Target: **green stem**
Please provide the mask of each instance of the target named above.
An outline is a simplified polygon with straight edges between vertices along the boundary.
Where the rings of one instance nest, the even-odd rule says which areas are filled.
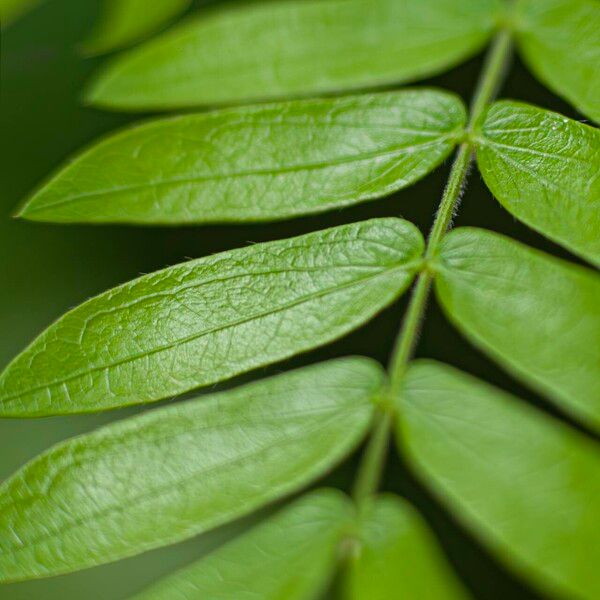
[[[476,125],[483,115],[488,106],[495,98],[503,82],[509,66],[512,55],[513,32],[509,29],[503,29],[498,32],[491,46],[470,107],[469,132]]]
[[[444,193],[429,236],[425,253],[425,268],[420,274],[413,289],[412,296],[397,339],[388,370],[390,379],[389,397],[391,405],[399,393],[404,375],[414,352],[425,313],[433,281],[433,275],[428,265],[438,252],[440,244],[450,227],[468,177],[469,170],[473,157],[472,131],[478,124],[490,102],[494,99],[503,80],[511,56],[512,36],[510,30],[502,29],[496,36],[491,46],[471,104],[469,120],[464,141],[459,146]],[[354,490],[354,498],[360,506],[377,491],[387,453],[392,424],[391,407],[379,416],[360,466]]]
[[[386,411],[378,414],[378,420],[375,425],[367,447],[365,451],[355,484],[353,492],[353,496],[356,502],[359,506],[363,505],[377,488],[380,480],[390,439],[392,420],[392,416],[390,411]]]

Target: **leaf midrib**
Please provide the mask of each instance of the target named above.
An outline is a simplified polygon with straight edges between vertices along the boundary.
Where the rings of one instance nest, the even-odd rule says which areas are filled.
[[[577,164],[588,164],[595,167],[596,163],[590,159],[583,159],[568,152],[561,153],[555,152],[547,152],[538,150],[530,146],[520,146],[513,144],[500,142],[489,137],[475,138],[475,141],[483,147],[489,147],[496,148],[498,153],[503,154],[507,154],[500,149],[527,154],[534,156],[538,156],[544,159],[550,158]]]
[[[174,433],[162,433],[158,435],[148,436],[147,440],[142,443],[137,439],[124,437],[116,442],[105,451],[101,445],[95,448],[85,447],[76,448],[79,458],[73,460],[67,464],[62,465],[53,473],[48,481],[44,481],[39,490],[34,492],[30,485],[28,488],[29,496],[19,498],[19,502],[32,501],[49,496],[57,485],[56,481],[68,470],[81,469],[94,461],[99,448],[102,450],[102,460],[110,459],[116,456],[122,456],[124,452],[133,450],[150,445],[155,445],[167,441],[171,443],[177,441],[186,436],[203,433],[207,431],[234,429],[240,425],[239,414],[230,419],[218,423],[195,425],[185,430]],[[311,416],[317,416],[322,413],[331,412],[333,405],[323,405],[309,410],[298,409],[293,411],[280,412],[273,416],[260,415],[260,422],[256,421],[256,425],[275,425],[281,422]],[[6,502],[7,496],[0,497],[0,514],[10,508],[10,502]],[[356,393],[360,388],[347,388],[342,385],[334,386],[337,392],[345,390]],[[281,392],[273,394],[263,394],[260,399],[269,400],[274,396],[281,397]],[[247,402],[255,402],[258,397],[250,397]],[[139,435],[144,434],[144,430],[134,432]],[[64,445],[59,451],[67,449]],[[319,386],[319,390],[327,389]],[[198,418],[203,415],[194,415]],[[204,398],[197,401],[203,402]],[[208,411],[210,406],[205,406]],[[293,392],[299,392],[296,388]],[[128,442],[123,444],[124,439]],[[130,497],[124,500],[129,501]]]
[[[172,481],[167,484],[157,486],[128,500],[128,504],[140,503],[152,498],[164,495],[165,491],[172,491],[175,486],[185,485],[190,481],[213,473],[224,468],[253,459],[278,446],[286,446],[307,435],[312,435],[317,431],[328,428],[331,422],[340,418],[347,418],[352,414],[346,411],[336,410],[337,405],[333,405],[332,413],[329,418],[316,424],[311,428],[302,429],[295,435],[282,437],[251,452],[245,453],[215,465],[206,470],[202,470],[182,478],[175,485]],[[17,547],[13,547],[3,555],[12,555],[24,552],[32,547],[86,524],[87,520],[103,518],[112,513],[118,512],[122,504],[113,504],[90,514],[79,517],[72,522],[68,522],[54,531],[45,533],[30,540]],[[354,407],[356,413],[366,408],[367,404]],[[239,514],[237,510],[229,510],[235,514]],[[155,547],[154,543],[148,547]],[[285,489],[285,485],[280,486]]]
[[[128,363],[134,362],[142,358],[163,352],[215,333],[275,314],[279,313],[330,294],[334,294],[389,274],[395,271],[413,271],[421,262],[417,259],[403,264],[385,268],[377,274],[364,277],[300,297],[279,307],[266,311],[216,327],[193,334],[143,353],[127,357],[109,364],[96,366],[61,379],[42,384],[17,393],[0,398],[0,403],[6,405],[42,390],[47,389],[50,393],[50,388],[65,384],[82,376],[100,371],[112,369]],[[200,382],[198,386],[204,385]]]
[[[549,188],[556,192],[560,198],[567,198],[562,188],[557,184],[529,166],[524,163],[517,160],[509,153],[496,144],[483,144],[483,146],[493,150],[499,157],[513,166],[518,171],[522,171],[532,177],[535,182],[543,188]],[[508,170],[507,175],[512,182],[514,187],[518,188],[513,177]],[[495,171],[492,175],[496,176]]]
[[[390,158],[407,153],[411,156],[432,146],[442,145],[456,137],[456,130],[439,136],[435,140],[411,145],[384,152],[376,150],[366,153],[360,153],[354,156],[344,156],[333,160],[287,166],[280,168],[256,169],[211,175],[170,179],[154,182],[125,186],[94,192],[85,193],[68,197],[56,202],[34,206],[25,210],[26,215],[43,212],[62,206],[84,200],[96,199],[115,194],[125,193],[171,186],[190,184],[200,184],[206,182],[257,176],[275,176],[290,173],[332,168],[343,165],[357,163],[377,158]]]

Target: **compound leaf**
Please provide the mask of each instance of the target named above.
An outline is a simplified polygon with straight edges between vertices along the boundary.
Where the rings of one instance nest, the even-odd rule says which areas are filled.
[[[334,572],[342,539],[352,527],[354,518],[352,505],[345,496],[332,490],[323,490],[306,496],[239,538],[227,544],[198,562],[135,596],[135,600],[196,600],[201,597],[216,600],[237,600],[250,596],[266,600],[312,600],[324,592]]]
[[[380,366],[368,359],[352,358],[321,364],[224,392],[130,418],[60,444],[41,455],[0,486],[0,581],[12,581],[64,573],[108,562],[182,540],[244,515],[305,485],[327,471],[353,449],[367,430],[384,377]]]
[[[568,119],[558,114],[520,103],[504,101],[495,104],[489,109],[477,140],[477,158],[479,167],[488,186],[505,208],[527,224],[595,264],[600,265],[600,130]]]
[[[95,29],[88,39],[83,43],[83,49],[87,54],[94,55],[109,52],[129,45],[155,32],[185,10],[190,4],[192,0],[153,0],[149,3],[145,0],[104,0],[103,12]]]
[[[388,600],[395,598],[439,600],[464,600],[468,597],[447,563],[435,539],[418,513],[407,503],[392,495],[386,495],[378,498],[361,519],[360,539],[361,545],[347,573],[345,598],[349,600]]]
[[[431,362],[413,364],[409,371],[398,404],[398,444],[420,476],[449,506],[455,513],[501,560],[552,596],[593,600],[600,597],[600,572],[597,567],[600,560],[600,503],[600,447],[580,433],[520,401],[449,367]]]
[[[539,79],[571,103],[581,112],[595,121],[600,123],[600,76],[598,66],[600,62],[600,2],[592,0],[520,0],[518,6],[517,26],[520,49],[529,66]]]
[[[151,41],[113,62],[94,84],[88,94],[88,100],[96,105],[129,110],[168,109],[193,106],[245,102],[251,100],[312,94],[373,86],[422,78],[455,65],[480,49],[491,36],[501,3],[497,0],[399,0],[289,0],[282,2],[257,3],[221,9],[193,20]]]
[[[260,244],[181,264],[140,278],[98,296],[65,315],[32,343],[0,376],[0,415],[21,417],[95,411],[158,400],[222,380],[332,341],[361,325],[394,300],[406,289],[420,265],[423,243],[419,230],[404,220],[388,218],[347,225],[286,240]]]
[[[454,95],[423,89],[334,99],[299,101],[241,108],[161,120],[130,129],[99,144],[69,164],[31,199],[21,213],[28,219],[67,222],[189,223],[263,221],[317,212],[379,197],[411,184],[437,166],[450,153],[465,124],[464,104]]]
[[[538,389],[562,408],[596,429],[600,429],[600,278],[595,272],[552,257],[496,234],[482,230],[463,228],[452,232],[443,243],[436,276],[438,297],[453,323],[475,344],[487,352],[502,365]]]

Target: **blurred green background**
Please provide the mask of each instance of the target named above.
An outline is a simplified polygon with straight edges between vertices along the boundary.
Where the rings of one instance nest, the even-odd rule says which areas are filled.
[[[99,136],[142,117],[105,113],[80,105],[81,90],[103,59],[84,60],[77,52],[77,44],[85,37],[98,13],[98,2],[91,0],[49,0],[2,33],[1,48],[0,131],[0,368],[4,365],[56,317],[92,295],[139,275],[180,261],[255,242],[286,237],[321,228],[371,217],[401,214],[427,231],[447,177],[448,164],[418,185],[389,198],[339,212],[272,225],[235,227],[157,228],[55,226],[14,220],[10,215],[21,200],[70,154]],[[246,525],[245,521],[173,547],[73,575],[0,587],[0,600],[122,599],[163,575],[190,562]],[[498,600],[539,598],[510,575],[444,513],[395,456],[388,465],[383,487],[406,495],[419,506],[438,535],[454,565],[476,598]],[[130,410],[96,416],[0,421],[0,481],[48,445],[135,412]],[[443,318],[433,303],[422,335],[418,354],[446,361],[532,401],[545,410],[552,411],[467,345]],[[255,377],[331,357],[352,354],[365,354],[386,362],[406,299],[386,311],[366,328],[326,348],[251,375]],[[478,225],[511,235],[559,256],[560,250],[513,220],[494,202],[474,171],[458,220],[459,225]],[[576,118],[580,117],[536,82],[517,60],[502,95],[537,103]],[[456,91],[468,100],[481,65],[481,56],[427,83]],[[349,488],[357,456],[346,462],[323,483]],[[203,10],[200,1],[191,10]]]

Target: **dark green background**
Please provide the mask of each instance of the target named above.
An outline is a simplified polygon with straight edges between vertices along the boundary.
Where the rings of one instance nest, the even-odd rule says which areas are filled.
[[[50,0],[3,33],[1,65],[0,256],[0,368],[19,352],[34,336],[65,311],[94,294],[139,275],[180,261],[253,242],[282,238],[325,227],[371,217],[401,214],[427,231],[443,189],[448,170],[448,164],[421,183],[390,198],[331,214],[270,225],[235,227],[143,228],[119,227],[71,227],[29,223],[9,218],[16,205],[53,169],[71,153],[105,133],[134,120],[135,116],[106,113],[83,107],[79,100],[83,85],[102,61],[80,59],[75,49],[97,16],[98,2],[87,0]],[[114,564],[67,576],[0,587],[0,600],[60,599],[109,600],[123,598],[177,567],[187,564],[246,524],[240,523],[176,546]],[[539,597],[523,587],[453,523],[394,456],[387,468],[384,487],[407,495],[421,508],[443,543],[451,559],[477,599],[518,600]],[[48,445],[136,411],[129,410],[104,415],[48,419],[0,421],[0,481]],[[445,321],[433,302],[421,338],[418,354],[443,360],[489,380],[538,404],[542,409],[552,411],[467,345]],[[333,345],[252,375],[257,378],[286,368],[341,355],[365,354],[386,362],[407,299],[402,300],[362,330]],[[502,232],[558,255],[561,251],[521,225],[504,212],[485,189],[475,170],[456,224],[478,225]],[[551,95],[516,60],[502,95],[550,107],[574,118],[579,118],[569,107]],[[481,57],[426,83],[457,91],[467,100],[471,95],[482,62]],[[357,457],[353,457],[328,478],[326,484],[349,488]]]

